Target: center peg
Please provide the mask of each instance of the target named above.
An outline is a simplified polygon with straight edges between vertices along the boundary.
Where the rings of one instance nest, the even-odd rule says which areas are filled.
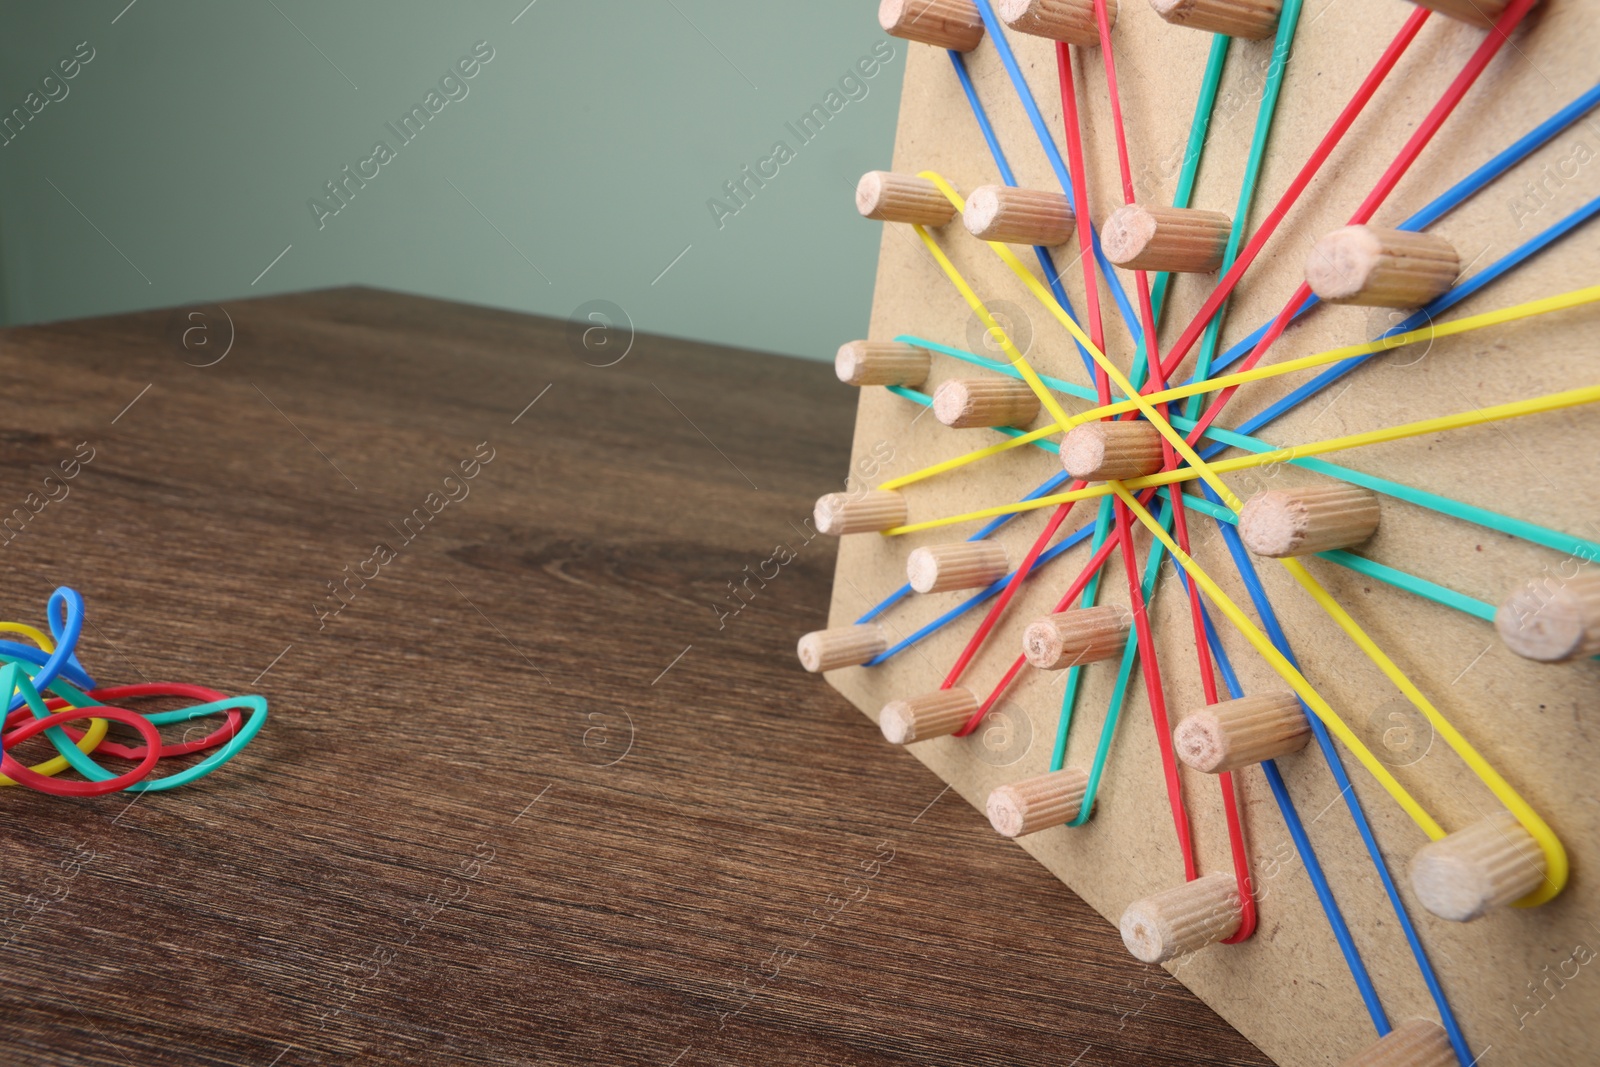
[[[904,498],[898,492],[876,490],[864,492],[827,494],[817,500],[813,515],[814,525],[819,533],[835,536],[869,532],[880,532],[904,524],[907,519],[907,507]]]
[[[1495,616],[1496,628],[1503,642],[1516,655],[1541,662],[1558,662],[1600,654],[1600,572],[1580,570],[1570,578],[1528,581],[1500,607]]]
[[[1071,822],[1079,816],[1087,789],[1088,775],[1082,768],[1069,767],[999,787],[989,794],[985,810],[993,828],[1002,836],[1014,838]]]
[[[920,547],[908,554],[906,569],[909,584],[916,592],[925,594],[954,590],[986,587],[1007,574],[1011,568],[1005,546],[993,540],[982,539]]]
[[[878,14],[880,25],[888,35],[965,53],[973,51],[983,41],[984,23],[976,5],[970,0],[881,0]]]
[[[1130,904],[1121,917],[1120,929],[1125,945],[1136,958],[1147,963],[1162,963],[1226,939],[1237,931],[1241,921],[1241,906],[1235,876],[1218,872],[1208,875]]]
[[[1342,1067],[1459,1067],[1459,1061],[1444,1029],[1437,1023],[1424,1019],[1412,1019],[1402,1024],[1355,1056],[1343,1061]]]
[[[1329,303],[1408,309],[1423,306],[1450,289],[1461,272],[1461,259],[1451,243],[1437,235],[1365,226],[1347,226],[1329,233],[1316,242],[1306,261],[1305,282],[1319,298]]]
[[[879,724],[883,737],[893,744],[903,745],[952,734],[963,726],[981,708],[978,699],[972,691],[963,687],[954,687],[949,689],[937,690],[886,704],[880,712]]]
[[[809,633],[801,637],[797,645],[797,656],[806,671],[816,673],[864,664],[888,649],[887,633],[880,625],[868,624],[833,628]]]
[[[944,382],[935,393],[932,407],[936,420],[952,428],[1025,427],[1037,417],[1040,409],[1040,400],[1025,382],[997,375],[982,378],[954,379]]]
[[[994,5],[1000,18],[1011,29],[1021,33],[1085,47],[1099,46],[1100,38],[1094,0],[1000,0]],[[1115,28],[1118,13],[1118,0],[1105,0],[1108,27]]]
[[[1410,873],[1413,889],[1422,905],[1433,914],[1449,921],[1464,922],[1479,918],[1493,908],[1507,905],[1532,893],[1544,883],[1547,873],[1545,855],[1534,838],[1509,811],[1503,811],[1420,848],[1412,859]]]
[[[1066,243],[1072,237],[1074,217],[1068,198],[1063,193],[999,185],[986,185],[974,189],[965,202],[963,221],[970,234],[984,241],[1051,247]]]
[[[884,171],[871,171],[863,175],[856,188],[855,199],[857,210],[865,218],[881,221],[934,226],[941,226],[951,221],[956,213],[955,206],[931,180],[917,176]]]
[[[1170,24],[1246,39],[1264,39],[1275,32],[1281,11],[1282,0],[1150,0],[1151,5],[1159,16]]]
[[[1185,764],[1204,773],[1219,774],[1234,771],[1305,748],[1311,733],[1310,723],[1293,691],[1284,690],[1247,696],[1210,705],[1188,715],[1179,722],[1173,736],[1176,753]]]
[[[838,378],[846,384],[860,387],[880,385],[919,386],[925,382],[930,371],[931,359],[929,351],[907,344],[892,342],[860,340],[846,343],[837,350],[835,368]]]
[[[1024,655],[1030,664],[1041,670],[1057,670],[1118,657],[1123,653],[1128,633],[1134,623],[1131,611],[1122,605],[1102,605],[1093,607],[1072,609],[1034,620],[1025,628],[1022,640]]]
[[[1355,546],[1369,539],[1378,529],[1381,511],[1377,495],[1362,487],[1340,484],[1261,492],[1248,500],[1239,517],[1238,530],[1242,541],[1253,554],[1271,558],[1298,557]]]
[[[1201,273],[1216,272],[1221,266],[1232,226],[1229,216],[1220,212],[1190,208],[1150,207],[1134,204],[1118,209],[1107,219],[1101,230],[1102,247],[1112,264],[1132,270]]]
[[[1165,460],[1161,435],[1149,422],[1138,420],[1087,423],[1072,430],[1061,441],[1059,454],[1063,466],[1073,477],[1085,481],[1123,480],[1153,474],[1162,469]]]

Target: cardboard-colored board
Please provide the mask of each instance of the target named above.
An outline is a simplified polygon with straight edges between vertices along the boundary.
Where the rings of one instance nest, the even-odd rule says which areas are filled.
[[[1600,891],[1589,867],[1600,855],[1600,804],[1591,763],[1600,734],[1600,665],[1527,663],[1504,649],[1490,624],[1314,559],[1308,566],[1440,709],[1552,824],[1572,856],[1572,881],[1556,901],[1535,909],[1503,909],[1470,925],[1439,921],[1417,905],[1404,869],[1426,837],[1347,753],[1344,761],[1474,1051],[1489,1065],[1600,1063]],[[1260,906],[1260,930],[1249,942],[1196,952],[1168,968],[1275,1060],[1290,1067],[1341,1062],[1376,1036],[1260,770],[1237,775]],[[1261,434],[1278,444],[1313,441],[1593,383],[1596,311],[1581,309],[1388,353]],[[1600,412],[1583,408],[1340,453],[1332,461],[1590,538],[1600,537]],[[1236,292],[1223,333],[1224,347],[1275,314],[1298,283],[1312,241],[1345,222],[1485,34],[1483,30],[1434,15]],[[1549,0],[1525,22],[1373,221],[1396,224],[1594,83],[1600,49],[1600,7],[1582,0]],[[1114,924],[1130,901],[1178,884],[1183,876],[1144,687],[1137,680],[1114,743],[1094,819],[1081,829],[1056,828],[1020,843]],[[1497,810],[1491,793],[1275,562],[1259,569],[1311,682],[1449,830]],[[1401,0],[1312,0],[1300,21],[1250,229],[1278,197],[1413,7]],[[1113,36],[1138,199],[1170,204],[1211,35],[1164,24],[1142,0],[1125,0]],[[1437,1015],[1329,771],[1314,746],[1279,763],[1392,1021]],[[1600,126],[1589,116],[1434,226],[1476,270],[1600,193]],[[1519,580],[1569,564],[1560,554],[1386,498],[1381,530],[1359,553],[1496,605]],[[992,788],[1048,769],[1064,677],[1025,669],[993,721],[970,738],[919,742],[909,750],[980,810]],[[910,53],[893,169],[939,171],[963,191],[1000,180],[944,51],[897,40]],[[906,225],[884,225],[870,338],[909,334],[980,350],[981,326]],[[862,389],[849,485],[870,485],[999,439],[990,430],[948,430],[903,397]],[[1233,212],[1272,44],[1234,42],[1192,203]],[[1087,376],[1065,333],[959,220],[934,233],[989,306],[1007,312],[1037,369],[1083,383]],[[1027,447],[905,490],[913,521],[1015,500],[1059,469],[1054,455]],[[968,536],[971,524],[894,538],[858,534],[842,539],[829,626],[846,625],[902,583],[910,549]],[[880,667],[830,672],[827,679],[874,720],[885,701],[936,688],[982,615],[975,612]],[[1452,312],[1454,318],[1576,288],[1600,280],[1600,241],[1583,229]],[[1123,202],[1100,50],[1073,49],[1095,223]],[[1030,580],[962,681],[985,695],[1019,651],[1022,627],[1048,611],[1088,555],[1081,545]],[[1059,188],[991,43],[966,59],[1021,184]],[[1151,612],[1172,720],[1201,702],[1189,613],[1169,563]],[[1271,362],[1371,338],[1398,319],[1386,311],[1323,306],[1285,334]],[[1230,869],[1218,781],[1185,769],[1182,783],[1203,871]],[[1115,663],[1089,668],[1066,753],[1068,766],[1090,766],[1115,673]],[[1052,131],[1062,130],[1052,43],[1009,34]],[[1210,521],[1192,517],[1196,557],[1239,603],[1249,604]],[[1174,284],[1161,335],[1169,344],[1216,282],[1213,276],[1183,276]],[[1278,683],[1270,668],[1219,618],[1227,649],[1249,692]],[[1232,426],[1305,380],[1306,374],[1243,388],[1221,422]],[[903,636],[969,594],[915,597],[884,617]],[[1237,494],[1322,480],[1294,467],[1229,477]],[[997,534],[1016,562],[1046,520],[1036,511]],[[1081,314],[1084,294],[1076,243],[1057,253],[1068,291]],[[1103,291],[1109,352],[1126,369],[1129,339]],[[936,354],[929,386],[980,371]],[[1114,556],[1102,602],[1127,602],[1125,574]],[[1093,506],[1081,504],[1063,530],[1093,520]]]

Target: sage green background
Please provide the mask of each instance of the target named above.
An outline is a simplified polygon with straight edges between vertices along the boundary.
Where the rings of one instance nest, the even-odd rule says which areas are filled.
[[[623,307],[637,329],[822,359],[866,329],[880,227],[855,217],[850,192],[860,172],[889,164],[907,43],[892,40],[894,58],[804,146],[785,127],[823,100],[883,36],[872,0],[736,3],[731,0],[543,0],[343,2],[324,0],[88,0],[70,3],[0,1],[0,114],[7,114],[85,40],[96,55],[0,154],[0,313],[11,325],[356,283],[564,317],[597,298]],[[407,112],[480,40],[495,50],[462,99],[448,104],[321,230],[308,204],[347,164],[354,168]],[[797,155],[720,230],[706,202],[782,139]]]

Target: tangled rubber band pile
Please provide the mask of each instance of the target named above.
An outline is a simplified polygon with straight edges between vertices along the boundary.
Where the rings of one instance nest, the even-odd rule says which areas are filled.
[[[229,761],[259,733],[267,718],[267,701],[259,695],[231,697],[202,686],[172,683],[153,683],[100,688],[77,659],[76,650],[84,621],[84,599],[75,590],[60,586],[46,604],[49,634],[22,623],[0,621],[0,633],[21,635],[32,645],[0,639],[0,690],[6,694],[8,712],[0,738],[0,786],[22,786],[56,796],[97,796],[122,791],[161,791],[192,783]],[[223,724],[203,738],[164,745],[158,727],[203,719],[209,716],[225,716]],[[24,767],[8,754],[12,748],[43,733],[60,755],[31,767]],[[141,713],[114,704],[157,697],[184,698],[203,702],[175,710]],[[203,752],[211,753],[185,769],[156,778],[150,777],[160,760]],[[125,744],[106,740],[111,721],[137,730],[143,744]],[[117,775],[90,756],[107,757],[135,763],[131,769]],[[68,768],[79,773],[86,781],[57,779]]]

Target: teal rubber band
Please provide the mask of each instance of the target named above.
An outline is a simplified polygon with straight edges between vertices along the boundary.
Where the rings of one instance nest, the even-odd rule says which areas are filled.
[[[1232,38],[1217,33],[1213,38],[1192,121],[1183,164],[1174,193],[1172,206],[1178,208],[1190,206],[1203,150],[1209,136],[1209,126]],[[1169,272],[1158,272],[1153,275],[1152,288],[1153,316],[1159,327],[1164,309],[1166,292],[1172,276]],[[1142,346],[1137,353],[1135,366],[1143,367],[1144,354]]]
[[[1086,789],[1078,816],[1066,825],[1074,827],[1082,827],[1092,815],[1095,798],[1108,760],[1111,745],[1119,724],[1138,651],[1136,634],[1129,632],[1117,679],[1108,705],[1106,717],[1089,772]],[[1165,548],[1161,541],[1155,540],[1150,547],[1141,588],[1147,605],[1153,595]],[[1169,504],[1158,520],[1164,528],[1170,531],[1174,512]],[[1062,766],[1053,764],[1051,770],[1060,770]]]
[[[1303,5],[1302,0],[1286,0],[1282,9],[1272,57],[1264,85],[1246,168],[1221,268],[1224,275],[1233,266],[1244,235],[1244,229],[1254,198],[1293,39]],[[1230,303],[1225,300],[1209,321],[1204,331],[1194,373],[1196,380],[1208,376],[1219,343],[1220,331]],[[1197,394],[1184,402],[1183,413],[1191,419],[1196,415],[1203,397]]]
[[[1064,763],[1069,730],[1075,713],[1079,693],[1081,674],[1086,665],[1074,665],[1068,670],[1051,763],[1051,770],[1059,770]],[[1112,498],[1108,497],[1101,500],[1089,553],[1098,551],[1109,535],[1114,513]],[[1097,600],[1102,571],[1097,571],[1085,586],[1079,607],[1086,608],[1094,606]]]

